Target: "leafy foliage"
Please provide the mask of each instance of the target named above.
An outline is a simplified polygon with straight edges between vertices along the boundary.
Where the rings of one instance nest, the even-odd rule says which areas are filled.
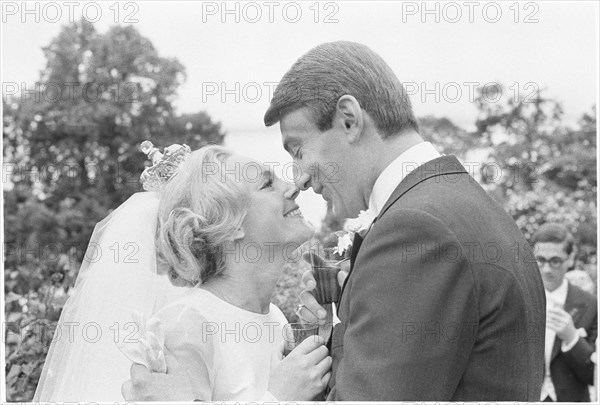
[[[596,249],[597,241],[596,227],[597,221],[597,179],[596,162],[597,156],[595,107],[583,115],[574,128],[564,124],[562,108],[559,103],[546,97],[540,92],[529,102],[504,99],[491,106],[483,101],[487,98],[481,92],[477,102],[481,112],[475,124],[476,130],[473,135],[477,142],[469,151],[477,150],[487,155],[486,160],[493,163],[494,170],[481,166],[479,179],[489,193],[497,199],[513,217],[527,239],[545,222],[559,222],[567,226],[576,237],[578,250],[575,267],[585,270],[596,281],[597,253]],[[501,87],[495,91],[506,93]]]

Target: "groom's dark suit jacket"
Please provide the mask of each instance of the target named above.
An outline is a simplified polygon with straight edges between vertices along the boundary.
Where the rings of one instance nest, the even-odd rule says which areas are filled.
[[[344,286],[338,307],[341,323],[335,327],[329,343],[334,362],[328,400],[539,401],[544,365],[545,295],[541,279],[532,250],[512,219],[473,179],[454,156],[443,156],[421,166],[406,177],[395,190],[362,242],[356,240],[353,249],[352,269]]]

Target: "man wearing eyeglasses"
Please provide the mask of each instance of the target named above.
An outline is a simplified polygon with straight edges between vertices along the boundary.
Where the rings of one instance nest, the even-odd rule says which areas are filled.
[[[588,385],[593,385],[594,365],[591,359],[597,334],[597,301],[594,296],[569,283],[565,275],[574,262],[574,238],[565,226],[555,223],[546,223],[533,235],[534,251],[545,288],[546,302],[545,376],[541,394],[541,401],[568,402],[590,402]]]

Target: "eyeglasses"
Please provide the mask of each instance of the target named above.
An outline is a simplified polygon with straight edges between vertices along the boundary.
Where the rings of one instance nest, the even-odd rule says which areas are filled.
[[[542,267],[547,263],[549,264],[551,268],[557,268],[561,266],[565,261],[566,260],[559,257],[555,257],[557,256],[548,259],[544,257],[540,256],[536,256],[536,260],[540,268]]]

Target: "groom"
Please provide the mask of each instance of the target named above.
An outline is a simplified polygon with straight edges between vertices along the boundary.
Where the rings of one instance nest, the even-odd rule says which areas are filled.
[[[368,209],[376,218],[363,239],[356,234],[352,254],[351,268],[337,306],[340,323],[335,327],[329,345],[334,360],[328,400],[391,401],[395,400],[462,401],[538,401],[543,377],[545,318],[545,299],[543,287],[532,250],[509,215],[476,182],[454,156],[443,156],[419,135],[417,122],[402,84],[384,60],[364,45],[350,42],[335,42],[319,45],[300,58],[281,79],[263,120],[267,126],[280,122],[284,146],[300,169],[295,183],[302,191],[311,188],[332,204],[338,215],[351,218]],[[302,294],[302,318],[324,322],[324,311],[307,292]],[[314,288],[314,278],[305,274],[307,285]]]
[[[319,45],[300,58],[282,78],[264,118],[267,126],[280,122],[284,146],[300,169],[296,183],[303,190],[310,188],[332,203],[339,216],[351,218],[368,209],[377,218],[363,238],[355,235],[351,268],[337,306],[341,323],[335,327],[329,344],[334,361],[328,400],[403,401],[413,400],[434,401],[538,401],[543,377],[545,317],[545,298],[542,282],[532,251],[511,217],[479,186],[454,156],[440,156],[433,146],[422,139],[406,92],[388,65],[368,47],[347,41]],[[160,399],[159,382],[167,376],[137,376],[138,381],[151,382],[131,393],[131,398]],[[323,311],[309,291],[302,294],[304,319]]]

